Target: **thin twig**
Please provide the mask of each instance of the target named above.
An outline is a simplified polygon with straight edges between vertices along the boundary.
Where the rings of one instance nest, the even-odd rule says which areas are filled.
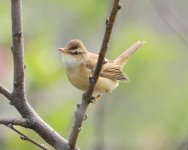
[[[119,4],[119,0],[114,0],[112,9],[108,20],[106,20],[106,29],[102,44],[99,55],[98,61],[93,75],[92,78],[94,82],[91,82],[86,92],[83,94],[82,101],[81,105],[80,105],[75,113],[75,119],[73,127],[69,137],[68,146],[69,149],[73,150],[75,149],[79,133],[81,129],[82,123],[83,122],[86,111],[90,103],[94,89],[98,80],[99,75],[102,67],[104,58],[107,50],[108,49],[108,45],[110,38],[113,26],[115,21],[116,15],[118,11],[121,7]]]
[[[10,100],[11,98],[11,94],[5,87],[0,84],[0,93],[6,97],[6,98]]]
[[[0,118],[0,124],[6,125],[10,124],[14,125],[18,125],[26,128],[28,127],[28,123],[27,119],[19,118],[20,119],[16,118]]]
[[[15,128],[14,128],[13,124],[9,123],[11,124],[6,124],[7,128],[8,127],[20,135],[20,137],[22,140],[26,140],[30,142],[40,148],[44,150],[50,150],[43,144],[41,144],[36,141],[23,133],[17,129]]]

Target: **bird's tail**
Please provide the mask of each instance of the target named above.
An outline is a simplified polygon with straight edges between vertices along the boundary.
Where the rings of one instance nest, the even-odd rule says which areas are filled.
[[[135,53],[145,42],[146,41],[139,41],[135,43],[124,52],[114,60],[115,63],[123,66],[127,61],[129,57]]]

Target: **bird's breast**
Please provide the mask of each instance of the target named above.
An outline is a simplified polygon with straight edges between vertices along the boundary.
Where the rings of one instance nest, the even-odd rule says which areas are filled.
[[[89,73],[86,72],[84,68],[80,66],[81,67],[76,67],[73,69],[67,69],[67,74],[68,78],[72,84],[76,87],[81,90],[85,90],[84,91],[87,89],[89,82]]]
[[[74,86],[79,89],[84,91],[87,90],[87,89],[89,85],[89,76],[93,75],[92,74],[90,69],[86,68],[85,64],[77,61],[74,57],[67,55],[65,55],[64,58],[64,63],[66,68],[66,72],[69,80],[72,84]],[[94,92],[101,93],[109,93],[118,86],[119,82],[119,81],[116,80],[116,81],[102,77],[99,77],[98,81],[95,88]]]

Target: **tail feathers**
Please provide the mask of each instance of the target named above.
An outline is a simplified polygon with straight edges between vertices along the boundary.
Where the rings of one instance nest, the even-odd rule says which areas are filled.
[[[114,60],[115,63],[119,65],[123,65],[122,66],[127,62],[128,58],[134,54],[145,42],[146,41],[139,41],[135,43],[124,52]]]

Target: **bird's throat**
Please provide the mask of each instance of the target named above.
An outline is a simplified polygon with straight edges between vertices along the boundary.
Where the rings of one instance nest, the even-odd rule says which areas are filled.
[[[63,55],[63,59],[66,69],[73,69],[79,66],[79,63],[76,58],[70,55],[65,55],[67,54]]]

